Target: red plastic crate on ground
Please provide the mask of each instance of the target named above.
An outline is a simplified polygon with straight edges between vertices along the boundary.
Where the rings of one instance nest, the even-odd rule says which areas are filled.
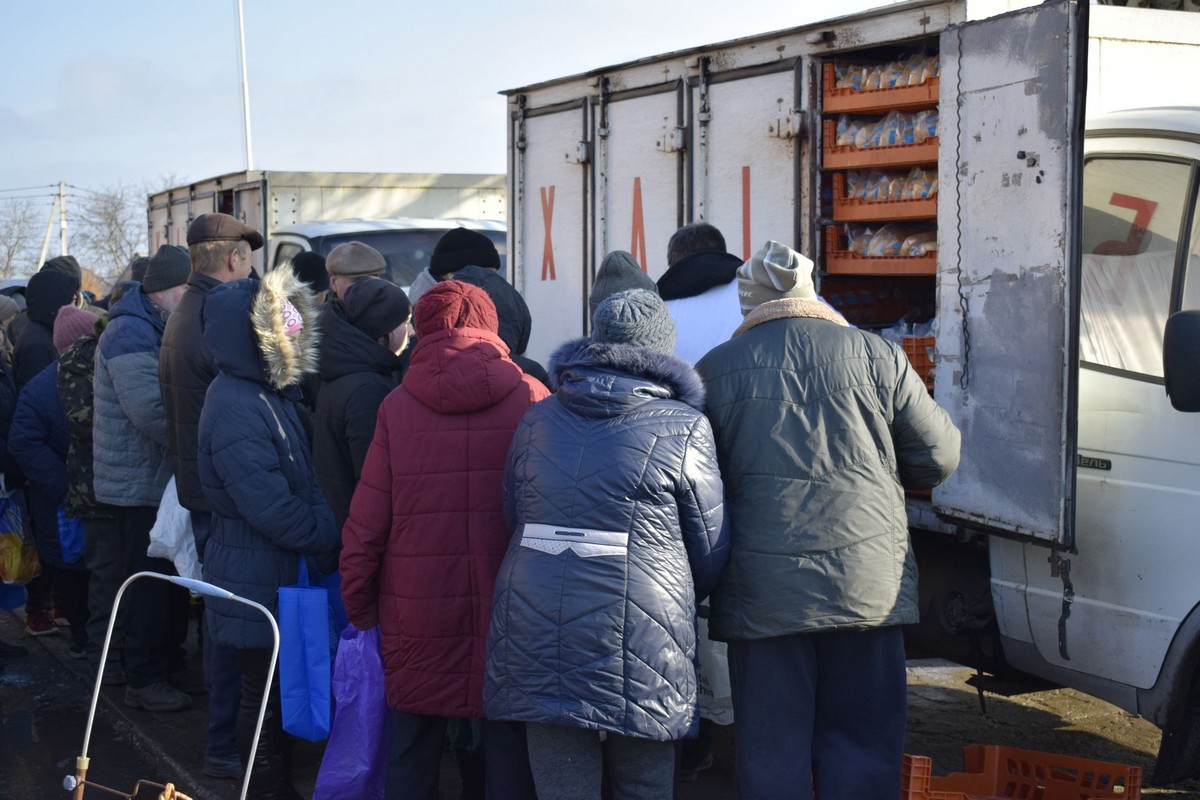
[[[964,772],[933,778],[931,760],[923,756],[905,756],[901,800],[1141,800],[1141,769],[1134,766],[1000,746],[968,745],[963,750]]]

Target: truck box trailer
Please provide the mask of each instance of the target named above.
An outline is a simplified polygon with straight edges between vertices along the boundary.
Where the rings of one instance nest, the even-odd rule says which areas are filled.
[[[276,264],[274,234],[280,228],[315,221],[394,218],[456,218],[503,221],[507,212],[505,175],[492,174],[353,173],[252,170],[223,175],[158,192],[148,197],[148,241],[152,252],[163,244],[185,245],[186,229],[191,220],[203,213],[218,212],[229,214],[262,232],[267,243],[255,260],[258,270]]]
[[[933,323],[928,340],[906,340],[907,350],[963,433],[962,466],[931,498],[909,497],[909,515],[921,570],[922,621],[912,638],[962,660],[1007,664],[1102,697],[1165,728],[1156,778],[1164,781],[1200,769],[1200,584],[1192,574],[1200,549],[1200,418],[1173,409],[1164,391],[1163,330],[1170,313],[1200,306],[1200,229],[1194,229],[1200,157],[1200,109],[1107,114],[1124,108],[1179,105],[1200,65],[1200,14],[1053,0],[1042,4],[913,0],[811,25],[634,61],[508,91],[509,108],[509,244],[514,280],[535,315],[529,355],[544,359],[559,341],[589,331],[586,296],[604,254],[627,248],[654,279],[665,271],[666,240],[683,223],[702,219],[722,229],[731,252],[746,258],[769,239],[788,243],[815,260],[819,292],[857,326],[883,331],[901,322]]]

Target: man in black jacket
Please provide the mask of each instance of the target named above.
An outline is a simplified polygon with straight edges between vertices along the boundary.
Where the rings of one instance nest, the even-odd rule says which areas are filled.
[[[202,562],[212,513],[201,486],[197,466],[199,421],[207,389],[217,371],[202,335],[201,314],[207,292],[222,283],[250,276],[252,251],[262,247],[264,240],[260,233],[228,215],[212,213],[199,216],[190,224],[187,234],[192,270],[183,299],[166,324],[159,363],[159,378],[167,424],[168,442],[180,503],[189,510],[199,558]],[[211,777],[241,778],[243,772],[236,739],[236,723],[240,697],[240,676],[235,648],[220,646],[206,635],[203,656],[210,717],[203,771]]]
[[[79,264],[71,256],[61,256],[49,261],[29,280],[26,291],[26,323],[15,345],[13,353],[12,376],[17,395],[27,383],[59,357],[53,341],[53,325],[59,309],[74,302],[81,285]],[[37,636],[58,633],[53,616],[55,569],[53,565],[43,560],[42,573],[27,584],[26,619],[26,633]]]
[[[13,358],[14,380],[18,392],[31,379],[57,358],[58,354],[53,344],[53,324],[59,308],[73,302],[81,286],[81,273],[78,263],[71,256],[61,256],[46,262],[38,272],[30,278],[26,290],[26,316],[28,321],[22,329],[14,347]]]

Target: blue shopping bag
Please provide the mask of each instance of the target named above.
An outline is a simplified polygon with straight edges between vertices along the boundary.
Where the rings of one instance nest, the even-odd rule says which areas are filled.
[[[321,741],[329,736],[331,717],[331,702],[330,617],[326,590],[309,584],[306,560],[302,556],[299,566],[298,584],[278,589],[278,620],[280,632],[279,671],[283,729],[288,733],[312,741]]]
[[[340,632],[344,631],[348,622],[341,595],[341,575],[336,569],[330,575],[317,575],[311,580],[314,585],[324,588],[327,592],[331,629],[331,636],[330,647],[336,665],[336,655],[340,646],[338,638]]]

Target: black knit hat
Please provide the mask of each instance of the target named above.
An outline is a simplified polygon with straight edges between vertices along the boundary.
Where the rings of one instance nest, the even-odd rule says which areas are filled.
[[[343,302],[349,322],[373,339],[381,338],[411,318],[412,308],[407,296],[403,290],[386,280],[379,278],[369,277],[358,280],[347,288]]]
[[[191,265],[188,250],[176,245],[162,245],[156,253],[150,257],[142,287],[144,292],[149,294],[167,290],[186,283],[191,271]]]
[[[25,294],[29,318],[52,329],[59,308],[70,303],[79,287],[78,278],[54,269],[42,269],[29,278]]]
[[[501,265],[499,255],[492,241],[486,236],[478,232],[459,227],[449,231],[440,238],[431,256],[429,270],[432,275],[441,276],[467,266],[477,266],[499,270]]]
[[[73,256],[67,255],[63,255],[47,260],[41,268],[41,270],[50,271],[56,271],[71,276],[80,282],[82,275],[82,271],[78,262]]]
[[[149,264],[149,258],[146,256],[138,256],[131,261],[130,268],[130,279],[139,283],[143,281]]]
[[[292,258],[291,265],[296,277],[309,285],[314,292],[320,292],[328,290],[330,286],[329,276],[326,267],[325,258],[316,252],[304,251]]]

